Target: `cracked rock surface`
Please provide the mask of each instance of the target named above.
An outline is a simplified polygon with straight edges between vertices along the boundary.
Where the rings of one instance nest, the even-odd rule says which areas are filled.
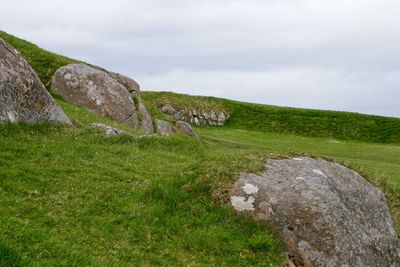
[[[116,73],[108,72],[107,70],[91,65],[81,63],[79,64],[72,64],[59,68],[53,76],[52,85],[52,90],[60,95],[67,100],[84,107],[103,116],[111,118],[133,128],[142,130],[149,134],[154,132],[151,118],[140,98],[139,93],[139,85],[133,80],[125,76]]]
[[[13,123],[24,122],[30,124],[45,122],[45,121],[54,123],[71,124],[70,120],[48,92],[32,68],[17,50],[0,38],[0,123],[10,122]]]
[[[304,157],[281,160],[267,160],[266,169],[261,175],[242,173],[231,192],[231,204],[236,211],[249,214],[257,220],[268,222],[277,229],[285,245],[290,259],[295,266],[400,266],[400,242],[397,238],[395,228],[384,195],[380,189],[372,185],[357,173],[341,165],[323,160]]]

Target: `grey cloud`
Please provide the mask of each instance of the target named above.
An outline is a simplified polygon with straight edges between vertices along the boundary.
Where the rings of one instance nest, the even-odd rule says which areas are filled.
[[[49,50],[97,64],[136,78],[146,90],[169,90],[195,94],[213,95],[241,100],[290,106],[344,110],[387,115],[400,117],[400,109],[396,100],[400,98],[398,87],[400,56],[398,45],[400,33],[399,1],[389,0],[338,0],[334,1],[306,0],[249,0],[245,1],[233,0],[196,1],[192,0],[133,0],[95,1],[3,0],[0,12],[0,22],[4,30],[32,41]]]

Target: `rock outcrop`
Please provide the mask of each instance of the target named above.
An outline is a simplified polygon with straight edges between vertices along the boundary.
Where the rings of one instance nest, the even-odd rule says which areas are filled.
[[[161,135],[169,135],[175,133],[174,129],[170,123],[166,121],[162,120],[156,119],[157,133]]]
[[[174,119],[180,121],[184,121],[189,123],[193,125],[224,125],[227,120],[228,120],[230,116],[228,112],[223,111],[219,111],[208,110],[206,111],[194,109],[190,109],[177,107],[173,107],[172,105],[167,104],[160,107],[160,111]]]
[[[59,106],[48,92],[34,71],[17,50],[0,38],[0,123],[10,122],[15,123],[22,122],[32,124],[42,122],[46,122],[66,124],[72,123]]]
[[[341,165],[323,160],[304,157],[282,160],[268,160],[265,172],[260,175],[242,173],[231,193],[231,204],[239,212],[247,213],[260,221],[268,222],[277,228],[286,246],[289,257],[295,266],[400,266],[400,242],[397,238],[395,230],[384,195],[380,189],[368,183],[363,177],[351,170]]]
[[[60,95],[69,101],[84,107],[103,116],[109,117],[133,128],[140,129],[150,134],[154,132],[151,118],[143,104],[140,98],[140,93],[138,84],[133,80],[125,76],[107,71],[99,67],[85,64],[70,64],[57,70],[53,77],[52,84],[52,90]]]
[[[189,123],[182,121],[178,121],[177,123],[176,121],[176,126],[180,132],[192,137],[197,138],[198,136],[196,132],[193,129]]]

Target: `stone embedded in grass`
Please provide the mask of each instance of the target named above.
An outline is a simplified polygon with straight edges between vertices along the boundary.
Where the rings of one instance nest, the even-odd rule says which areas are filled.
[[[175,131],[170,123],[163,120],[156,119],[157,133],[161,135],[169,135],[175,133]]]
[[[282,160],[268,160],[265,172],[259,175],[242,173],[231,193],[231,204],[236,211],[250,213],[255,219],[270,223],[281,233],[281,237],[286,245],[290,257],[297,266],[400,266],[400,245],[384,195],[380,189],[368,183],[363,177],[351,170],[341,165],[323,160],[304,157]]]
[[[178,121],[176,124],[176,126],[180,131],[181,132],[192,137],[198,137],[197,133],[195,132],[189,123],[182,121]]]
[[[0,38],[0,123],[10,122],[13,123],[23,122],[31,124],[43,122],[59,123],[64,124],[71,124],[70,120],[48,92],[32,68],[17,50]]]
[[[135,136],[123,130],[107,125],[100,123],[92,123],[91,126],[91,128],[95,128],[102,129],[104,133],[105,136],[108,137],[124,135],[133,136],[131,137]]]

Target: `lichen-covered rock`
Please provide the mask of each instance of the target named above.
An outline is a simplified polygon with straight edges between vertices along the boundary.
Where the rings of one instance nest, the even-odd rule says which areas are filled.
[[[157,133],[161,135],[169,135],[174,133],[175,132],[171,124],[170,123],[163,120],[156,119]]]
[[[135,104],[126,88],[110,76],[104,71],[85,64],[71,64],[66,66],[59,68],[53,76],[52,85],[52,90],[59,94],[67,100],[87,108],[103,116],[109,117],[134,128],[139,128],[139,122],[136,110]]]
[[[170,104],[166,104],[158,108],[160,111],[169,116],[175,120],[188,122],[193,125],[224,125],[227,120],[228,120],[230,115],[226,112],[219,112],[217,117],[216,111],[210,110],[206,111],[202,110],[182,108],[178,107],[174,107]]]
[[[400,246],[384,195],[380,189],[368,183],[363,177],[342,165],[322,160],[303,157],[283,160],[268,160],[265,172],[260,175],[242,173],[231,193],[231,204],[239,212],[244,212],[252,215],[255,219],[268,222],[277,228],[286,246],[290,258],[296,266],[400,266]]]
[[[183,121],[179,121],[176,123],[176,127],[180,130],[179,131],[189,136],[197,138],[198,136],[196,132],[193,129],[189,123]]]
[[[128,92],[135,96],[139,96],[140,94],[140,87],[138,83],[134,80],[128,77],[121,74],[112,72],[108,72],[108,73],[111,77],[115,79],[126,88]]]
[[[43,84],[39,79],[36,74],[24,58],[20,54],[17,50],[0,38],[0,123],[10,122],[13,123],[24,122],[30,124],[42,122],[47,122],[67,124],[71,123],[69,119],[47,91]]]

